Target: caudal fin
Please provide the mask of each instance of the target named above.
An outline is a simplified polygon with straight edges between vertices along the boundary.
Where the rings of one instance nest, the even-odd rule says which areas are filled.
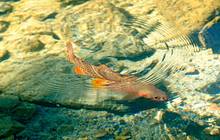
[[[74,58],[76,57],[73,53],[73,46],[71,42],[69,40],[68,42],[67,40],[66,45],[67,58],[71,63],[75,63]]]

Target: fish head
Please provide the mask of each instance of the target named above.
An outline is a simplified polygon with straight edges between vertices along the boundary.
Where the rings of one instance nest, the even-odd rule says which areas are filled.
[[[166,101],[168,100],[168,96],[161,90],[152,85],[146,85],[146,86],[142,88],[139,90],[138,91],[138,95],[139,97],[143,97],[147,99],[149,99],[155,101]]]

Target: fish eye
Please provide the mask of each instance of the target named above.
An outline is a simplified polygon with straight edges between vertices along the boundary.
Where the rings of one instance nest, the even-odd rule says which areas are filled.
[[[154,100],[161,101],[166,101],[167,99],[167,97],[160,97],[156,96],[155,95]]]
[[[158,96],[155,96],[154,99],[158,100],[159,99]]]

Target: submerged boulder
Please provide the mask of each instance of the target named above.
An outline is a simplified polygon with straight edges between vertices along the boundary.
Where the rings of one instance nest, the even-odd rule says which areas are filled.
[[[2,112],[7,111],[5,112],[9,111],[15,107],[20,104],[19,98],[17,96],[7,95],[0,95],[0,108],[1,112],[4,111]]]
[[[20,123],[11,119],[11,117],[5,116],[1,116],[0,119],[0,138],[6,137],[20,132],[24,129],[24,125],[23,125]]]
[[[219,41],[220,35],[220,16],[218,16],[216,17],[205,25],[199,33],[199,38],[201,42],[203,47],[206,48],[211,48],[214,54],[215,53],[220,53],[220,39]]]
[[[33,117],[33,116],[36,111],[36,105],[34,104],[24,102],[20,104],[20,105],[13,109],[12,113],[15,119],[20,121],[24,121],[29,119]]]

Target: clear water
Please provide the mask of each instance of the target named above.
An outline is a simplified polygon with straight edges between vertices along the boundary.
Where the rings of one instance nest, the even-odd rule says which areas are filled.
[[[46,1],[24,0],[2,0],[0,4],[0,109],[0,138],[17,139],[71,139],[100,139],[107,140],[116,139],[120,140],[129,139],[145,140],[175,139],[216,140],[220,138],[220,98],[219,75],[220,69],[219,40],[220,35],[219,28],[219,9],[214,6],[209,9],[201,8],[204,3],[200,1],[192,2],[189,8],[193,13],[189,17],[179,10],[174,11],[173,15],[169,15],[169,10],[165,10],[161,5],[174,8],[188,5],[180,0],[169,5],[164,2],[158,3],[159,0],[132,1],[72,0],[50,0]],[[135,76],[141,81],[149,82],[167,94],[169,101],[159,102],[144,98],[127,99],[125,95],[108,89],[95,89],[91,83],[93,77],[78,75],[73,71],[74,65],[67,60],[66,49],[65,45],[68,40],[75,44],[74,53],[80,58],[93,65],[99,66],[103,64],[120,74]],[[209,13],[215,13],[203,17],[198,15],[200,24],[197,24],[196,13],[197,9]],[[199,9],[193,7],[198,4]]]

